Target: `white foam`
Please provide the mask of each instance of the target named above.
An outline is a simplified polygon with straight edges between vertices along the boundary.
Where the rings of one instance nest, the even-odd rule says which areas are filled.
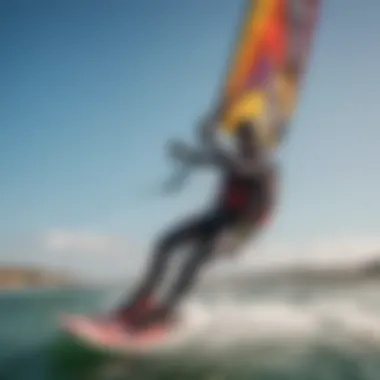
[[[223,300],[210,304],[194,301],[187,304],[182,311],[183,323],[161,346],[159,350],[190,349],[201,357],[210,356],[214,354],[219,357],[224,352],[231,354],[249,350],[251,354],[256,354],[266,348],[274,349],[287,347],[287,349],[304,353],[316,344],[332,344],[338,346],[340,350],[345,347],[364,347],[370,345],[380,346],[380,315],[373,310],[366,308],[355,300],[342,300],[326,301],[320,301],[302,305],[293,304],[286,301],[250,301],[242,303],[231,300]]]

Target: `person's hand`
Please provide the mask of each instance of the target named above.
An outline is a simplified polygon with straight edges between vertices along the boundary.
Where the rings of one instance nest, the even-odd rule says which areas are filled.
[[[220,101],[208,112],[199,119],[198,126],[197,134],[198,140],[203,143],[209,143],[214,141],[215,135],[218,129],[219,123],[223,115],[225,108],[225,101]]]
[[[171,140],[167,145],[167,151],[170,158],[175,160],[182,161],[187,157],[188,153],[188,149],[187,145],[183,142],[178,140]]]
[[[227,102],[226,104],[226,99],[222,98],[221,100],[216,103],[214,107],[211,108],[210,112],[207,113],[206,118],[210,120],[214,120],[216,122],[220,121],[221,117],[222,118],[226,108]]]
[[[162,186],[162,190],[163,194],[167,195],[176,193],[180,191],[184,186],[186,182],[188,179],[190,173],[187,169],[186,167],[182,167],[173,173],[171,177],[164,182]]]
[[[220,119],[223,115],[225,111],[227,104],[227,99],[223,97],[216,105],[215,110],[215,116]]]

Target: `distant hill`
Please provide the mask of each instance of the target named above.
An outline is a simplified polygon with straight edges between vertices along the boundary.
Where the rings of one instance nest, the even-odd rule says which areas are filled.
[[[269,283],[273,285],[280,286],[287,284],[319,284],[323,283],[328,284],[358,281],[365,281],[380,280],[380,255],[371,260],[368,260],[363,263],[342,265],[333,265],[324,267],[314,266],[305,266],[299,265],[263,270],[254,270],[244,269],[235,273],[220,274],[209,278],[204,278],[202,282],[203,286],[220,287],[226,285],[229,287],[233,286],[242,287]]]
[[[39,268],[16,266],[10,266],[2,265],[0,268],[0,289],[12,289],[41,287],[45,288],[58,287],[67,287],[79,284],[79,281],[69,274],[51,271]]]

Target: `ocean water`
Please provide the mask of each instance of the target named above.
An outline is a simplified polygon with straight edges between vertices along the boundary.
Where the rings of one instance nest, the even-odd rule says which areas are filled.
[[[274,286],[270,284],[241,291],[197,294],[181,308],[183,324],[163,346],[140,357],[130,357],[91,352],[58,332],[57,323],[59,316],[65,313],[91,313],[106,308],[115,298],[115,289],[88,289],[65,291],[47,291],[5,292],[0,294],[0,380],[62,380],[171,379],[176,380],[195,379],[310,380],[361,379],[376,380],[380,378],[380,281],[342,281],[328,285],[321,279],[320,283]]]

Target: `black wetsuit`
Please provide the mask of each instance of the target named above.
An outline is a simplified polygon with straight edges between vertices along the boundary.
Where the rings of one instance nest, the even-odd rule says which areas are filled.
[[[263,219],[273,203],[273,179],[275,175],[275,167],[272,162],[265,157],[257,159],[253,162],[231,159],[223,153],[215,150],[203,156],[199,152],[187,155],[186,159],[194,164],[198,164],[210,162],[222,168],[224,175],[221,191],[214,205],[204,214],[186,221],[172,229],[159,240],[155,247],[153,257],[143,282],[125,308],[129,310],[141,300],[149,298],[160,283],[166,271],[167,266],[174,252],[188,242],[192,242],[192,250],[164,301],[163,309],[170,313],[177,303],[187,292],[193,284],[197,274],[213,253],[215,244],[223,231],[231,229],[243,223],[254,228]]]

